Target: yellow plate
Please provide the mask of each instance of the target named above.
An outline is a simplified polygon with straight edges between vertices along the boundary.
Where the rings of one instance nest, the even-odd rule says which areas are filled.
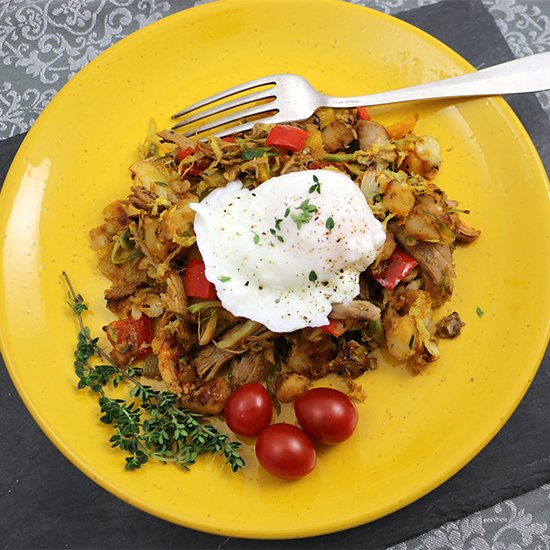
[[[406,112],[419,111],[418,132],[435,136],[442,145],[443,166],[436,180],[464,208],[472,209],[469,221],[484,232],[478,242],[456,252],[457,280],[455,297],[445,312],[457,309],[467,325],[458,340],[441,343],[443,358],[416,378],[403,368],[382,364],[362,379],[369,398],[360,407],[360,425],[350,441],[320,452],[316,471],[298,482],[283,482],[260,471],[251,456],[244,474],[232,475],[220,460],[202,459],[187,475],[175,467],[151,464],[137,472],[124,472],[122,455],[108,446],[109,428],[100,424],[95,398],[77,390],[71,362],[77,325],[65,302],[66,292],[59,273],[66,269],[94,311],[87,319],[96,334],[108,319],[101,296],[107,283],[98,272],[88,242],[88,230],[101,222],[100,211],[107,202],[126,195],[130,183],[127,170],[153,116],[160,128],[168,125],[170,112],[235,83],[271,73],[292,72],[303,75],[321,90],[336,95],[350,95],[414,84],[473,70],[468,63],[430,36],[395,19],[370,10],[332,0],[268,0],[264,1],[224,0],[181,12],[143,29],[108,50],[76,76],[47,107],[20,148],[1,194],[0,215],[2,272],[0,276],[0,319],[2,352],[18,390],[39,425],[63,453],[93,480],[129,503],[162,518],[200,530],[233,536],[285,538],[327,533],[374,520],[426,494],[462,467],[491,439],[514,410],[535,374],[548,338],[550,251],[550,214],[547,179],[530,139],[508,106],[500,99],[436,102],[377,111],[381,121],[390,123]]]

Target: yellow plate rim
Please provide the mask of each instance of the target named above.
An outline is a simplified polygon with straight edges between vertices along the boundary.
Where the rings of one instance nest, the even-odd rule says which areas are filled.
[[[178,514],[168,515],[160,514],[145,501],[131,498],[118,486],[100,476],[92,469],[82,464],[78,456],[68,450],[64,442],[50,427],[45,419],[39,414],[20,381],[16,369],[13,364],[1,325],[0,328],[0,350],[11,378],[26,407],[42,430],[60,451],[80,470],[92,480],[122,500],[150,514],[183,526],[218,535],[221,533],[207,522],[203,523],[186,523]],[[323,528],[307,528],[289,531],[281,530],[277,532],[277,538],[298,538],[326,534],[357,526],[362,523],[367,523],[397,510],[417,500],[439,486],[455,474],[480,452],[501,429],[503,425],[495,425],[493,430],[476,447],[472,447],[458,463],[450,465],[429,483],[425,484],[399,502],[379,508],[374,515],[357,513],[354,517],[347,516]],[[82,76],[93,70],[121,48],[134,40],[139,33],[139,39],[162,25],[168,20],[185,17],[188,10],[218,10],[217,4],[227,7],[229,3],[237,5],[245,4],[247,0],[220,0],[212,4],[208,3],[183,10],[163,18],[135,32],[109,47],[74,76],[57,94],[44,110],[46,117],[53,106],[63,101],[65,94],[70,92],[77,84]],[[370,8],[352,4],[346,4],[338,0],[315,0],[319,3],[345,5],[347,9],[361,11],[367,10],[375,13],[377,17],[386,18],[394,24],[432,44],[467,71],[476,69],[457,53],[445,44],[426,32],[402,20]],[[26,153],[27,147],[31,140],[26,136],[8,171],[2,190],[0,204],[0,219],[6,219],[11,204],[8,198],[17,190],[19,182],[14,181],[11,175],[15,166]],[[527,384],[518,391],[515,401],[509,403],[503,423],[507,421],[524,396],[534,377],[543,358],[550,339],[550,315],[545,331],[545,342],[538,351],[538,363],[531,367],[531,375]],[[503,118],[511,122],[518,133],[525,134],[525,129],[512,109],[502,98],[497,97],[490,100],[497,107]],[[274,537],[262,532],[248,532],[239,527],[224,529],[223,534],[234,537],[270,539]],[[526,141],[542,178],[549,188],[548,178],[537,151],[530,138],[526,134]],[[41,114],[28,133],[31,139],[41,126],[45,115]],[[284,0],[291,6],[291,0]]]

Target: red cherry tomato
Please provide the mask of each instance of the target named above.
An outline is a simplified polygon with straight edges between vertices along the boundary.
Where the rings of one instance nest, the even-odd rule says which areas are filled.
[[[273,410],[270,396],[264,386],[258,383],[249,383],[238,387],[227,399],[224,409],[225,420],[229,428],[236,434],[249,437],[257,435],[271,423]]]
[[[332,388],[315,388],[304,392],[294,403],[295,413],[299,423],[305,432],[313,439],[324,444],[333,445],[347,440],[353,433],[358,421],[358,412],[356,406],[344,393]]]
[[[257,440],[255,449],[258,460],[265,469],[272,474],[283,479],[292,480],[304,477],[312,471],[316,464],[316,451],[309,437],[298,427],[283,422],[271,425],[262,431]]]

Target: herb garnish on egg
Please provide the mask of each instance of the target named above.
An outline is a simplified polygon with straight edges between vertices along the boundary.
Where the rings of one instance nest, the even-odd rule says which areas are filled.
[[[373,215],[362,192],[354,182],[344,174],[327,169],[292,173],[269,179],[251,191],[243,187],[240,181],[230,182],[226,187],[215,190],[202,201],[191,205],[196,212],[194,228],[200,253],[205,263],[205,275],[216,287],[217,294],[224,308],[236,316],[258,321],[276,333],[290,332],[301,328],[326,325],[333,303],[352,301],[359,294],[359,276],[372,262],[384,244],[385,233],[382,225]],[[218,273],[222,273],[231,279],[221,285]],[[254,234],[253,242],[240,236]],[[315,205],[311,200],[311,193],[315,193]],[[339,221],[337,226],[334,221],[334,215]],[[316,284],[319,279],[327,284]]]

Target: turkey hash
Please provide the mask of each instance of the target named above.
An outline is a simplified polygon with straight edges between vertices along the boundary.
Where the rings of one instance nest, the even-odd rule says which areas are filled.
[[[439,357],[438,338],[455,337],[463,325],[457,313],[435,320],[434,310],[452,297],[454,274],[452,254],[457,245],[474,241],[480,233],[463,222],[457,205],[434,182],[440,163],[439,144],[431,137],[414,135],[416,115],[386,127],[371,119],[365,108],[336,110],[324,108],[303,123],[288,125],[257,124],[251,131],[225,138],[191,139],[166,129],[149,137],[141,151],[141,159],[131,166],[131,194],[108,205],[103,211],[104,223],[90,232],[101,270],[112,282],[104,294],[108,309],[119,318],[104,328],[112,347],[111,356],[120,366],[145,359],[144,376],[161,379],[185,409],[204,414],[219,414],[231,393],[245,384],[261,382],[278,402],[293,402],[315,381],[333,373],[345,379],[350,397],[363,398],[357,377],[376,366],[376,350],[382,348],[416,374]]]

